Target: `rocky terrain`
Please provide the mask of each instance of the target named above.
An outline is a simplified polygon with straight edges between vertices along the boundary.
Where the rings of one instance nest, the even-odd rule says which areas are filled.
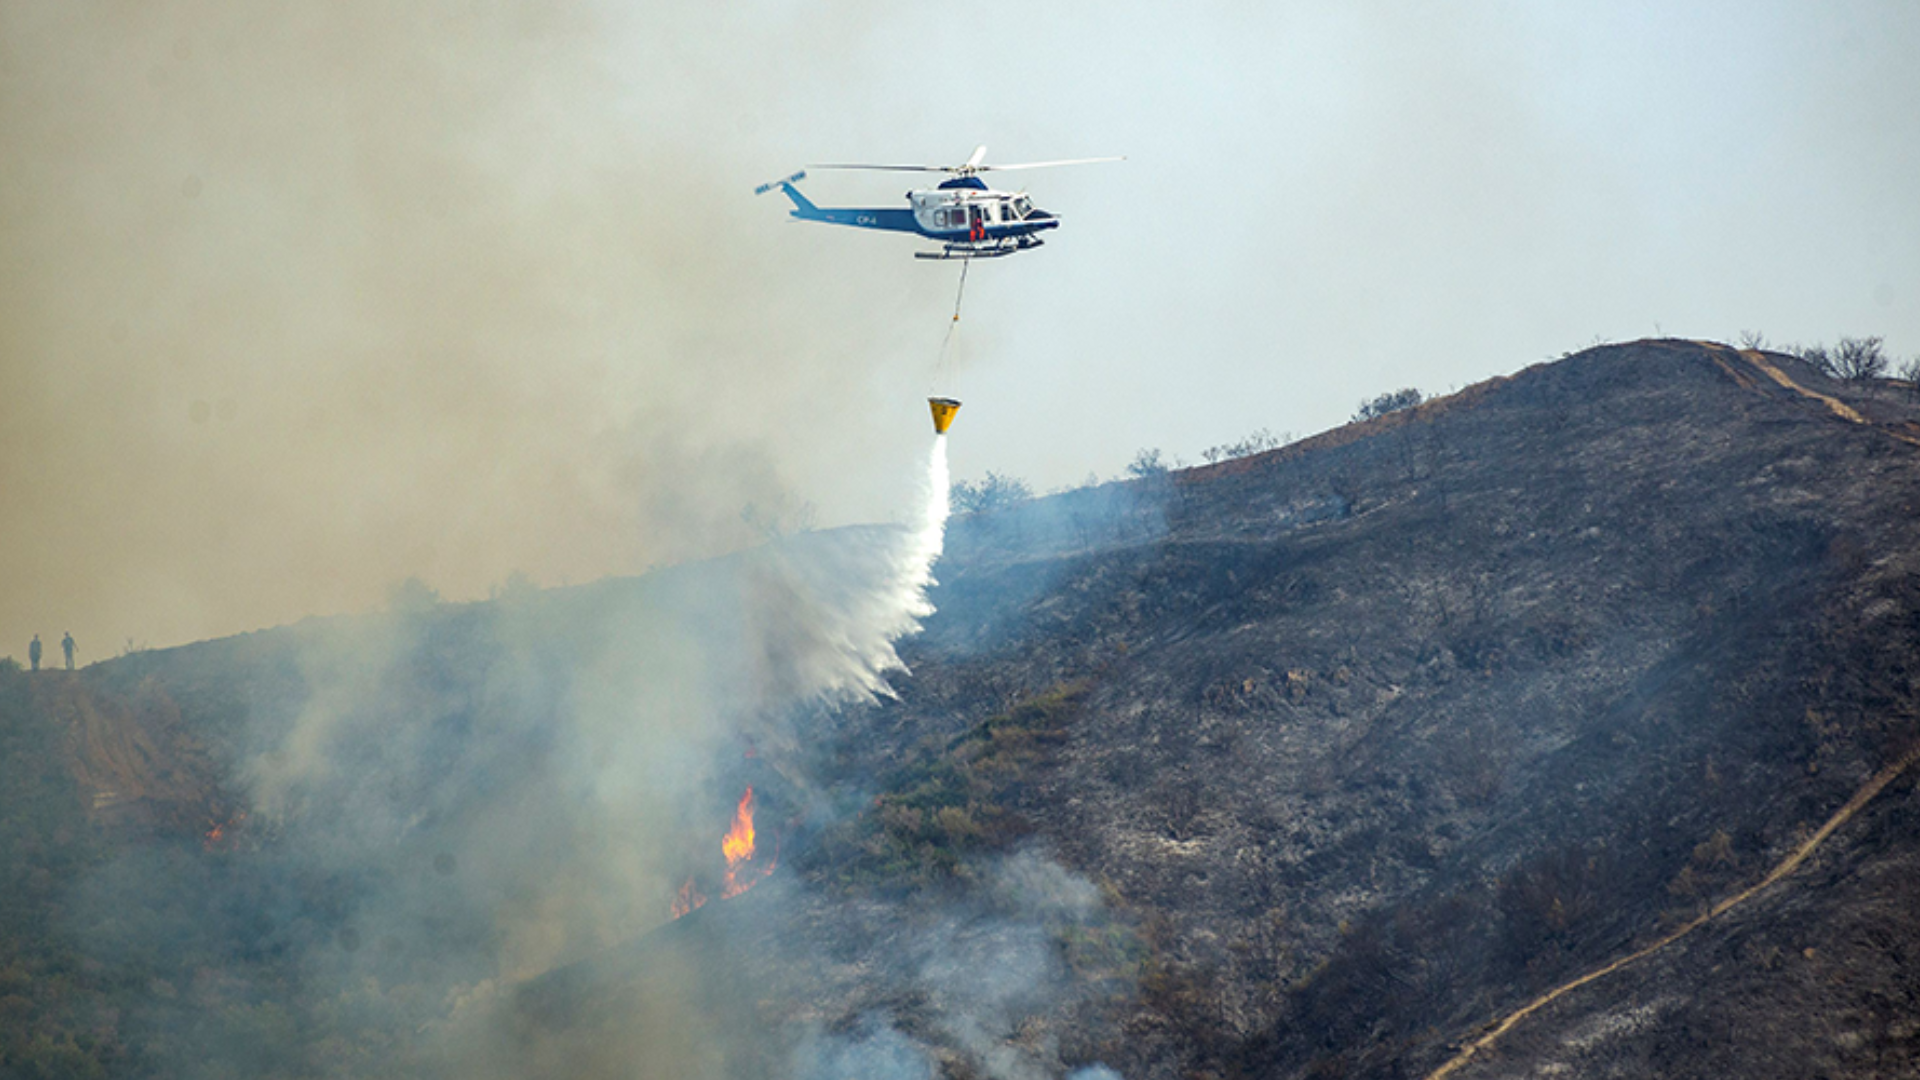
[[[5,821],[33,900],[8,907],[0,974],[0,1075],[124,1074],[287,1075],[568,1075],[1122,1077],[1920,1076],[1920,790],[1902,765],[1920,739],[1920,413],[1904,383],[1833,383],[1791,357],[1677,340],[1598,348],[1254,457],[1060,495],[953,522],[924,632],[903,642],[895,696],[870,704],[769,697],[803,661],[771,647],[722,666],[768,619],[653,623],[715,594],[762,597],[768,575],[729,562],[498,603],[300,626],[32,677],[2,672],[9,780],[36,768]],[[664,718],[633,767],[644,777],[697,776],[696,794],[663,809],[574,763],[626,745],[563,734],[607,704]],[[755,788],[767,878],[669,922],[666,902],[681,878],[717,892],[719,840],[744,786]],[[611,872],[642,841],[604,838],[607,805],[648,822],[642,872]],[[741,708],[715,706],[716,688],[760,687]],[[707,738],[707,713],[753,718]],[[1887,782],[1835,821],[1876,774]],[[315,738],[326,769],[299,769]],[[549,894],[525,882],[579,880]]]

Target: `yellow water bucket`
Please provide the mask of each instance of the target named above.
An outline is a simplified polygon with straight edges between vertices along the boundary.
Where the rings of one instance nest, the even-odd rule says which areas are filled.
[[[935,397],[928,400],[936,433],[943,435],[947,432],[961,404],[957,399]]]

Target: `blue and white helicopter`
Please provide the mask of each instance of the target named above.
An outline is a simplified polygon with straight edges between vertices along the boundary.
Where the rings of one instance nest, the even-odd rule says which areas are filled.
[[[1003,165],[983,165],[987,147],[981,145],[963,165],[816,164],[808,168],[947,173],[949,177],[935,188],[907,191],[908,208],[829,208],[817,206],[794,186],[806,178],[806,170],[756,187],[756,195],[779,189],[794,202],[793,218],[870,229],[913,233],[943,244],[939,252],[916,252],[916,257],[926,259],[964,259],[1003,256],[1042,245],[1039,233],[1059,226],[1059,217],[1034,205],[1026,192],[994,191],[977,175],[981,173],[1125,160],[1119,156]]]

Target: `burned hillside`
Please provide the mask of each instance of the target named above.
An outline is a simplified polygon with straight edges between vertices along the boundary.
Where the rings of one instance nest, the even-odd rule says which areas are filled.
[[[1193,471],[1174,479],[1166,533],[1149,543],[1052,557],[1053,579],[999,646],[978,647],[967,626],[936,620],[907,655],[919,676],[888,720],[910,740],[959,730],[971,687],[1007,685],[1014,697],[1072,680],[1086,687],[1084,708],[1021,796],[1022,816],[1070,865],[1097,877],[1155,929],[1137,1008],[1107,1053],[1125,1074],[1420,1075],[1452,1041],[1533,995],[1627,950],[1760,873],[1918,735],[1911,678],[1920,641],[1920,583],[1915,577],[1919,446],[1905,389],[1853,394],[1782,358],[1675,341],[1600,349],[1261,457]],[[1861,973],[1846,993],[1795,994],[1776,987],[1771,1005],[1782,1013],[1742,1017],[1707,986],[1676,985],[1648,1012],[1627,978],[1599,984],[1533,1023],[1571,1032],[1560,1046],[1536,1035],[1532,1057],[1479,1066],[1487,1075],[1523,1074],[1564,1054],[1603,1074],[1767,1075],[1760,1062],[1829,1059],[1864,1076],[1920,1054],[1910,956],[1917,924],[1895,891],[1852,905],[1806,892],[1847,862],[1824,861],[1740,914],[1759,921],[1769,904],[1776,936],[1758,957],[1802,956],[1800,940],[1850,930],[1846,957],[1823,960]],[[1900,782],[1823,860],[1859,859],[1859,872],[1897,881],[1913,852],[1886,848],[1916,807],[1911,780]],[[948,594],[991,593],[1034,569],[1016,550],[951,567],[942,575]],[[1711,1031],[1741,1030],[1749,1050],[1702,1055]],[[1719,948],[1717,928],[1675,950]],[[980,604],[937,597],[948,615]]]
[[[1837,386],[1788,358],[1677,341],[1603,348],[1271,453],[1169,477],[1160,528],[1144,529],[1132,509],[1089,538],[1067,499],[956,528],[929,630],[903,652],[915,673],[896,704],[838,717],[839,757],[849,777],[898,776],[856,845],[820,859],[819,874],[874,850],[938,867],[950,849],[1038,844],[1106,888],[1141,938],[1137,993],[1115,1014],[1075,1017],[1066,1027],[1107,1026],[1085,1053],[1130,1075],[1421,1075],[1468,1033],[1546,990],[1630,951],[1759,876],[1919,735],[1910,683],[1920,632],[1914,506],[1920,505],[1913,408],[1904,387]],[[1865,1076],[1915,1055],[1913,922],[1892,885],[1912,860],[1892,823],[1914,812],[1913,782],[1902,778],[1806,870],[1660,956],[1670,966],[1776,907],[1775,941],[1750,950],[1775,965],[1808,949],[1861,976],[1848,992],[1795,993],[1801,973],[1783,969],[1766,1015],[1745,1016],[1702,984],[1635,992],[1636,972],[1593,986],[1530,1022],[1531,1057],[1473,1066],[1495,1076],[1565,1059],[1599,1071],[1767,1075],[1761,1061],[1818,1058]],[[930,793],[920,776],[968,747],[969,734],[1067,692],[1074,702],[1006,783]],[[1854,869],[1883,881],[1877,901],[1826,904],[1812,883]],[[942,802],[992,822],[987,836],[939,826]],[[1844,935],[1844,959],[1799,940]],[[1702,1047],[1739,1028],[1745,1050]],[[936,761],[899,770],[902,747]]]
[[[33,911],[10,915],[0,989],[7,1066],[68,1049],[122,1074],[241,1073],[270,1058],[287,1074],[1065,1077],[1427,1076],[1528,1004],[1687,927],[1729,897],[1740,902],[1632,964],[1551,998],[1455,1066],[1452,1075],[1901,1075],[1920,1063],[1914,776],[1902,772],[1828,833],[1821,827],[1920,739],[1912,681],[1920,644],[1920,415],[1902,384],[1833,383],[1788,357],[1675,340],[1599,348],[1246,459],[1068,493],[950,523],[924,630],[897,644],[907,669],[877,701],[796,692],[849,621],[793,646],[791,612],[894,535],[886,529],[802,537],[768,553],[507,601],[310,624],[33,677],[4,673],[9,778],[58,749],[60,765],[9,796]],[[764,885],[721,899],[721,837],[746,805],[752,788]],[[1800,846],[1819,840],[1791,875],[1740,896]],[[713,898],[673,919],[683,880]]]

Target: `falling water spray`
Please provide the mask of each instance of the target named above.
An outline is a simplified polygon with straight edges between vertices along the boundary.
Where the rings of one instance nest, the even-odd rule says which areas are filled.
[[[884,655],[867,657],[867,668],[872,678],[864,688],[878,693],[890,693],[881,677],[887,670],[904,669],[892,646],[898,639],[918,632],[921,621],[935,612],[926,592],[935,583],[933,568],[943,551],[945,526],[950,513],[950,482],[946,434],[937,434],[930,450],[924,496],[924,512],[898,553],[885,592],[878,607],[876,625]]]
[[[904,527],[820,534],[795,544],[771,545],[756,554],[753,619],[761,627],[762,660],[755,669],[766,685],[757,697],[769,702],[816,698],[849,701],[895,696],[887,676],[905,668],[896,650],[897,642],[918,632],[935,609],[927,596],[942,549],[950,502],[946,437],[937,435],[928,457],[926,479]]]
[[[886,643],[886,656],[872,667],[876,676],[889,669],[902,667],[891,647],[895,640],[919,631],[921,620],[935,613],[926,591],[935,583],[933,568],[943,551],[945,526],[950,513],[950,482],[946,435],[937,434],[930,451],[924,493],[924,512],[905,543],[898,551],[886,595],[880,603],[882,632]]]
[[[950,480],[946,434],[936,435],[929,457],[925,516],[912,549],[921,562],[917,585],[926,614],[931,614],[931,605],[925,601],[925,589],[933,583],[932,567],[943,551],[945,526],[950,513]]]

